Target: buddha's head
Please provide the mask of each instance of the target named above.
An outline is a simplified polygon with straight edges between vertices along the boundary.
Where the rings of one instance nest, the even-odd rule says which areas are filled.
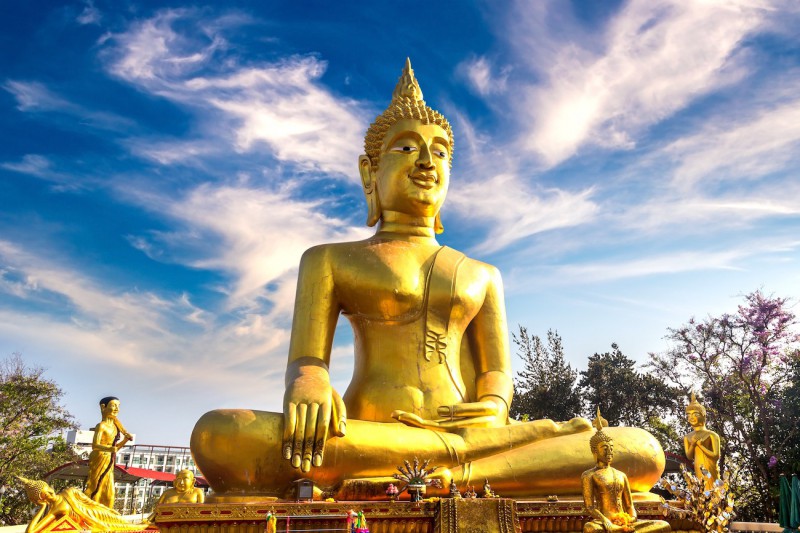
[[[704,406],[698,402],[693,391],[690,397],[690,402],[686,407],[687,420],[692,427],[700,427],[706,424],[706,410]]]
[[[39,480],[31,480],[17,475],[17,479],[24,485],[27,496],[32,503],[39,505],[46,503],[52,502],[55,497],[55,491],[46,482]]]
[[[120,403],[118,398],[111,396],[100,399],[99,403],[102,415],[105,418],[116,418],[119,412]]]
[[[408,59],[388,108],[370,125],[365,138],[365,154],[359,157],[359,169],[368,206],[368,226],[374,226],[380,219],[384,210],[394,211],[417,217],[435,217],[435,227],[437,234],[443,231],[439,215],[449,184],[449,175],[452,162],[453,136],[451,128],[445,117],[425,104],[421,90]]]
[[[596,430],[595,434],[591,438],[589,444],[596,463],[610,464],[613,459],[613,450],[614,446],[612,437],[602,430],[608,425],[607,421],[602,417],[598,407],[596,419],[592,422]]]
[[[187,469],[183,469],[177,473],[175,480],[173,481],[173,485],[177,492],[182,494],[191,491],[194,486],[195,481],[195,477],[193,472]]]

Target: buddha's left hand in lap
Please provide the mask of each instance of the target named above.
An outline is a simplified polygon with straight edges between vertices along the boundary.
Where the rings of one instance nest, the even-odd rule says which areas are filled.
[[[452,431],[464,428],[485,427],[496,427],[506,425],[507,415],[504,404],[501,409],[494,401],[489,400],[478,402],[470,402],[439,407],[437,412],[442,418],[438,420],[426,420],[413,413],[397,410],[392,413],[392,417],[409,426],[440,431]]]

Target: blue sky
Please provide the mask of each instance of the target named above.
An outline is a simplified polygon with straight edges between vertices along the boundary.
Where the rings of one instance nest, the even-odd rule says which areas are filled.
[[[450,118],[456,138],[452,181],[440,241],[499,267],[503,274],[510,327],[523,324],[536,334],[558,329],[571,362],[583,369],[586,357],[617,342],[625,353],[644,363],[649,352],[666,350],[665,333],[694,316],[734,310],[742,295],[756,289],[797,300],[800,295],[800,9],[793,1],[687,1],[645,0],[593,2],[235,2],[200,4],[118,1],[6,2],[0,38],[0,354],[21,353],[64,387],[67,406],[86,428],[98,422],[97,399],[111,393],[122,398],[121,420],[145,443],[186,444],[195,419],[217,406],[280,410],[298,260],[303,250],[317,243],[368,237],[356,162],[367,126],[387,104],[406,57],[410,56],[427,102]],[[344,320],[337,331],[332,366],[335,385],[343,393],[352,370],[352,339]]]

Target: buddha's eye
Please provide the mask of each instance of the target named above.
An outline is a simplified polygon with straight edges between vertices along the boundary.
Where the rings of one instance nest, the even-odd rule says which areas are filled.
[[[403,144],[399,145],[396,145],[390,149],[392,152],[396,152],[409,154],[417,151],[417,147],[410,145]]]
[[[444,159],[445,159],[449,156],[447,149],[440,145],[435,145],[431,148],[431,152],[438,157]]]

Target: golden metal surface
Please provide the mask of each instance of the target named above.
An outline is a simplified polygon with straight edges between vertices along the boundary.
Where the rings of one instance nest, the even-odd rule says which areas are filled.
[[[696,479],[704,480],[706,490],[712,489],[715,481],[719,478],[718,462],[720,455],[720,436],[706,427],[706,409],[696,399],[694,392],[691,392],[690,403],[686,406],[687,420],[694,430],[684,437],[684,444],[686,457],[693,462]],[[711,475],[704,475],[703,468]]]
[[[415,456],[448,469],[445,488],[452,478],[462,491],[489,478],[497,492],[506,497],[580,493],[580,473],[594,463],[586,445],[592,433],[585,418],[559,423],[548,420],[518,423],[507,418],[513,387],[502,282],[497,269],[437,243],[436,234],[442,230],[439,214],[449,186],[454,136],[446,119],[423,102],[421,90],[408,61],[388,109],[370,126],[358,164],[368,208],[368,225],[379,224],[375,235],[363,241],[321,245],[308,250],[301,260],[287,369],[283,414],[246,410],[215,410],[200,418],[192,435],[191,448],[197,464],[217,494],[284,497],[293,480],[307,476],[329,496],[353,480],[388,476],[402,459]],[[664,453],[655,438],[636,428],[613,428],[621,460],[635,490],[648,490],[664,470]],[[330,386],[328,369],[335,326],[340,313],[347,317],[354,331],[355,366],[353,378],[343,398]]]
[[[119,412],[120,402],[116,397],[108,397],[100,400],[100,407],[102,419],[94,429],[92,448],[89,459],[89,471],[87,479],[85,493],[92,499],[108,507],[113,507],[115,497],[114,482],[114,466],[116,462],[116,454],[132,437],[117,418]]]
[[[128,532],[146,530],[146,525],[127,522],[114,510],[91,499],[78,489],[70,486],[57,494],[45,481],[34,481],[18,477],[23,484],[30,501],[39,507],[26,528],[26,533],[47,533],[51,531],[62,530],[67,527],[78,525],[80,530],[88,530],[94,532],[113,531]]]
[[[610,434],[604,430],[605,420],[601,417],[599,409],[594,423],[596,431],[590,441],[590,446],[596,463],[595,467],[584,472],[581,477],[583,498],[586,511],[592,519],[584,524],[583,533],[625,533],[632,532],[663,533],[671,531],[669,523],[661,520],[644,520],[638,519],[631,492],[629,481],[625,473],[610,466],[614,456],[614,441]]]
[[[162,533],[262,533],[269,512],[278,518],[277,531],[285,529],[285,516],[291,516],[291,529],[341,528],[349,511],[362,511],[368,517],[371,533],[425,533],[445,530],[440,526],[454,523],[449,499],[443,499],[438,502],[422,502],[419,506],[406,502],[325,502],[303,503],[286,502],[186,505],[178,504],[158,509],[156,521]],[[575,499],[553,503],[539,500],[508,502],[503,513],[519,523],[523,532],[582,532],[583,525],[588,519],[583,501]],[[661,515],[661,502],[634,502],[639,517],[655,518]],[[696,527],[691,528],[686,520],[670,519],[674,531],[695,530],[691,533],[699,533]],[[474,505],[470,509],[486,509],[481,505],[501,500],[467,500]],[[455,513],[464,517],[472,513],[459,513],[458,508]],[[491,512],[498,516],[498,510],[491,508]],[[505,513],[510,508],[513,513]]]
[[[187,469],[183,469],[177,473],[173,484],[173,488],[167,490],[159,497],[158,504],[191,503],[204,503],[204,494],[202,490],[194,486],[195,482],[195,477],[193,472]]]

